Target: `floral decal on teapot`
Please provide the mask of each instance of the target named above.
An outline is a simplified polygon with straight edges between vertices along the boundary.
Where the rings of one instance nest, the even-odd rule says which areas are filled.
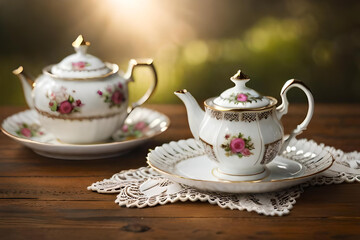
[[[256,97],[252,95],[249,93],[232,93],[229,97],[224,99],[227,100],[236,104],[249,102],[250,103],[254,101],[256,102],[263,99],[263,97],[261,96]]]
[[[40,136],[44,135],[44,132],[41,131],[39,125],[34,123],[32,124],[22,123],[18,123],[19,127],[19,128],[16,132],[19,136],[28,138]]]
[[[249,135],[246,139],[242,133],[237,134],[239,135],[235,135],[231,136],[230,134],[226,134],[225,137],[225,141],[221,146],[225,151],[226,152],[226,156],[231,156],[236,155],[240,158],[245,157],[247,157],[254,154],[250,151],[254,149],[255,149],[254,145],[250,136]]]
[[[78,62],[72,62],[72,69],[75,70],[82,70],[91,65],[90,64],[90,63],[84,61],[80,61]]]
[[[75,112],[79,112],[81,107],[84,105],[80,99],[74,99],[73,95],[68,94],[67,89],[64,87],[59,87],[61,88],[55,91],[54,90],[49,94],[46,97],[50,99],[49,104],[49,106],[50,110],[54,112],[58,112],[61,114],[69,114]]]
[[[103,98],[105,103],[108,103],[109,107],[111,108],[115,106],[119,108],[126,99],[123,91],[123,87],[122,83],[119,83],[112,86],[108,86],[105,90],[105,91],[98,90],[97,93],[99,96]]]

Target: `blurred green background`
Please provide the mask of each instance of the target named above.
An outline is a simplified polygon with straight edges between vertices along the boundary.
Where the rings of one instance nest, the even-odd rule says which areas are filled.
[[[292,78],[301,79],[313,90],[316,102],[360,102],[360,1],[321,1],[301,0],[277,1],[257,0],[221,0],[100,0],[61,0],[0,0],[0,105],[25,105],[20,83],[11,71],[21,65],[34,76],[39,75],[44,66],[58,62],[66,56],[73,53],[71,43],[81,33],[86,40],[91,42],[90,53],[106,61],[117,63],[125,71],[130,58],[149,57],[154,58],[159,76],[159,86],[150,103],[181,103],[173,94],[175,90],[186,88],[200,101],[212,96],[218,95],[224,90],[232,86],[229,79],[239,68],[253,79],[247,84],[263,94],[278,97],[281,88],[285,81]],[[136,72],[136,83],[130,83],[131,99],[138,98],[145,90],[151,77],[149,70],[141,69]],[[293,101],[301,102],[306,100],[300,91],[293,91],[290,96]]]

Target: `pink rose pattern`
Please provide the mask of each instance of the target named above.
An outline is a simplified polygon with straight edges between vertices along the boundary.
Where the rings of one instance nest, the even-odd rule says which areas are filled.
[[[237,95],[237,101],[242,102],[246,102],[248,100],[248,96],[245,94],[241,94],[243,93]]]
[[[234,102],[236,104],[242,103],[245,104],[246,102],[250,102],[250,103],[254,101],[257,102],[258,100],[262,100],[263,97],[261,96],[256,97],[251,95],[250,93],[232,93],[229,98],[225,98],[225,100],[228,100],[230,102]]]
[[[16,132],[19,136],[23,137],[28,138],[39,136],[45,135],[44,134],[44,132],[40,131],[40,126],[36,124],[19,123],[19,128]]]
[[[54,112],[58,112],[61,114],[70,114],[74,112],[79,112],[81,107],[84,105],[80,99],[75,100],[74,97],[67,93],[67,89],[65,87],[61,87],[61,88],[55,91],[53,91],[49,94],[46,97],[50,99],[49,104],[49,106],[50,110]]]
[[[81,61],[77,62],[72,62],[72,69],[75,70],[83,70],[87,67],[91,65],[87,62]]]
[[[250,151],[254,149],[255,149],[254,144],[253,144],[250,136],[249,135],[246,139],[242,133],[238,133],[240,134],[232,136],[230,134],[226,134],[224,138],[225,138],[225,142],[220,146],[225,150],[227,156],[231,156],[236,155],[240,158],[245,157],[247,157],[254,154]]]
[[[143,121],[139,121],[139,122],[132,124],[124,124],[121,129],[121,132],[119,136],[121,138],[126,138],[127,140],[132,139],[143,137],[147,132],[149,129],[149,125],[147,122]]]
[[[126,100],[125,95],[123,91],[123,87],[122,83],[119,83],[112,86],[108,86],[104,91],[99,90],[98,89],[97,94],[104,99],[104,102],[108,103],[110,108],[115,107],[113,106],[120,107],[125,100]]]

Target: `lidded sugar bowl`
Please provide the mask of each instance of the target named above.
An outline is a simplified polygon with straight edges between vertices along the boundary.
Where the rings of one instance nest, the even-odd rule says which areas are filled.
[[[33,109],[37,111],[42,128],[43,127],[61,141],[67,143],[94,143],[106,141],[124,122],[131,111],[142,104],[151,96],[155,89],[157,84],[157,76],[155,68],[151,59],[138,60],[131,59],[129,63],[128,70],[125,74],[120,73],[118,65],[105,62],[94,56],[87,53],[90,43],[84,40],[81,34],[72,44],[75,50],[75,53],[64,58],[60,63],[43,68],[43,72],[35,81],[26,74],[21,66],[12,72],[20,78],[23,88],[27,104]],[[146,66],[151,68],[154,74],[153,82],[143,97],[136,102],[128,106],[129,100],[128,83],[134,80],[132,75],[134,68],[140,66]]]
[[[186,89],[174,92],[184,103],[186,107],[190,129],[195,139],[199,140],[203,144],[207,157],[216,162],[217,167],[213,169],[212,173],[217,179],[228,181],[249,181],[260,180],[268,176],[269,173],[266,167],[287,144],[291,139],[305,130],[311,119],[314,107],[314,101],[310,90],[301,81],[293,79],[286,82],[281,91],[282,104],[278,106],[275,98],[261,95],[253,89],[247,87],[246,83],[251,79],[239,70],[230,80],[236,85],[232,88],[225,90],[220,96],[207,99],[204,103],[205,111],[200,108],[197,102]],[[284,142],[284,132],[282,124],[280,120],[283,115],[287,113],[288,107],[288,101],[286,95],[287,91],[293,87],[297,87],[304,91],[308,100],[308,111],[305,119],[290,135]]]

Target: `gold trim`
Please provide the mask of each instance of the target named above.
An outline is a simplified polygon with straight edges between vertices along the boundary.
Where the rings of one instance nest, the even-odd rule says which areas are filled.
[[[246,180],[242,181],[232,181],[217,177],[215,173],[214,175],[215,168],[213,168],[211,172],[212,175],[216,178],[222,181],[228,181],[236,183],[245,182],[250,182],[248,181],[255,182],[260,182],[269,176],[271,172],[270,171],[270,170],[265,168],[264,171],[260,173],[263,173],[265,171],[267,171],[267,174],[263,177],[258,179],[245,181]],[[232,176],[254,176],[252,175],[229,175]],[[220,172],[222,173],[221,170]],[[227,175],[229,174],[224,174]]]
[[[323,169],[322,170],[309,175],[292,178],[282,179],[267,181],[256,180],[246,181],[236,181],[222,180],[218,181],[210,180],[205,180],[189,178],[173,174],[160,169],[152,165],[149,159],[149,156],[146,157],[147,161],[147,163],[150,167],[163,174],[187,180],[194,181],[202,182],[219,183],[259,183],[257,182],[266,183],[280,182],[287,181],[293,181],[298,180],[316,175],[327,170],[328,169],[332,166],[335,160],[333,156],[329,151],[325,150],[329,154],[332,159],[331,165],[330,163],[328,167],[327,167]],[[288,159],[289,160],[300,163],[294,160]],[[204,154],[200,154],[199,156],[206,155]]]
[[[213,170],[215,169],[221,174],[227,175],[230,176],[251,176],[258,175],[266,171],[266,167],[264,167],[264,168],[261,172],[253,174],[240,175],[238,174],[229,174],[222,171],[217,167],[218,168],[214,168]]]
[[[90,143],[68,143],[63,141],[58,138],[54,138],[57,139],[55,140],[64,145],[95,145],[107,143],[111,143],[111,141],[112,143],[111,138],[107,139],[103,141],[99,141]]]
[[[3,128],[1,126],[1,131],[6,135],[11,138],[12,138],[17,141],[22,142],[30,143],[36,145],[49,146],[54,147],[79,147],[100,146],[104,146],[115,145],[127,142],[134,142],[140,140],[144,140],[152,138],[157,136],[163,132],[166,131],[170,124],[170,121],[169,123],[163,131],[163,128],[157,133],[153,135],[139,138],[122,141],[114,141],[116,140],[106,143],[90,143],[84,144],[68,143],[62,142],[59,144],[53,144],[42,142],[36,141],[29,139],[22,138],[14,135],[10,133]],[[35,151],[32,147],[28,146],[26,146]],[[39,150],[42,151],[43,153],[43,150]],[[78,155],[81,156],[81,154]]]
[[[209,158],[210,159],[214,161],[219,163],[219,160],[216,155],[214,148],[214,146],[201,138],[200,136],[199,139],[202,143],[205,151],[205,153]]]
[[[294,84],[299,84],[306,88],[312,95],[312,91],[311,90],[303,81],[295,79],[291,79],[290,81],[291,81],[288,85],[284,90],[285,91],[282,91],[280,95],[281,95],[286,91]]]
[[[30,85],[33,89],[35,85],[35,82],[31,76],[30,78],[30,75],[24,71],[24,70],[23,66],[19,66],[18,68],[13,70],[12,73],[18,77],[20,76],[20,78],[23,77],[29,85],[29,87]]]
[[[83,36],[81,35],[80,34],[72,44],[72,46],[76,48],[81,46],[82,45],[90,46],[90,42],[84,40]]]
[[[270,104],[264,107],[254,108],[244,108],[240,109],[236,108],[229,108],[221,107],[214,105],[210,105],[210,102],[214,102],[212,101],[217,97],[210,98],[204,101],[204,105],[208,108],[217,111],[226,112],[230,111],[237,112],[260,112],[276,107],[277,101],[278,100],[274,98],[269,96],[265,96],[270,99]]]
[[[213,149],[213,145],[204,140],[200,137],[199,136],[199,140],[200,140],[206,144],[211,146]]]
[[[131,103],[127,110],[128,114],[135,108],[140,106],[146,102],[153,94],[157,86],[158,82],[158,77],[156,69],[153,62],[153,59],[145,58],[147,59],[131,59],[129,62],[129,67],[127,72],[124,77],[125,77],[126,81],[135,81],[133,77],[133,73],[135,68],[140,67],[150,67],[153,73],[153,78],[150,86],[142,97],[135,102]]]
[[[265,147],[264,152],[264,153],[262,158],[260,162],[261,165],[266,165],[271,162],[271,161],[275,159],[275,157],[279,155],[281,147],[284,141],[282,136],[281,138],[269,143],[263,144],[261,145]],[[270,147],[272,147],[277,144],[278,142],[279,144],[279,148],[274,157],[269,161],[266,155],[269,148]],[[259,158],[258,161],[260,160]]]
[[[184,94],[188,92],[186,89],[182,89],[182,90],[175,91],[174,93]]]
[[[19,66],[19,67],[13,70],[12,72],[14,75],[18,75],[22,73],[23,71],[23,66]]]
[[[35,110],[40,114],[46,117],[54,119],[72,120],[82,121],[85,120],[91,120],[89,121],[96,119],[110,118],[115,116],[119,114],[120,114],[120,112],[109,114],[102,116],[98,116],[80,117],[72,117],[70,116],[68,117],[64,115],[58,115],[60,116],[53,115],[47,112],[40,110],[39,109],[35,107]]]
[[[160,131],[152,135],[124,141],[115,141],[107,143],[98,143],[80,144],[68,143],[60,144],[56,144],[46,143],[20,137],[12,134],[4,129],[3,126],[4,121],[11,117],[15,115],[15,114],[10,116],[3,120],[1,127],[1,131],[6,135],[11,138],[17,141],[22,142],[31,143],[35,145],[42,145],[55,147],[53,146],[65,147],[63,146],[70,147],[82,147],[95,146],[93,145],[100,146],[104,146],[115,145],[120,144],[126,142],[134,142],[140,140],[144,140],[152,138],[157,136],[166,131],[169,127],[171,123],[170,119],[164,114],[161,113],[155,110],[149,109],[162,115],[166,120],[167,125],[166,126],[161,128]],[[26,110],[18,113],[19,114],[30,110]],[[26,146],[28,147],[32,149],[30,146]]]
[[[240,70],[237,70],[239,71],[230,78],[230,79],[234,81],[246,81],[250,80],[250,78]]]
[[[105,62],[107,69],[108,67],[111,71],[110,72],[100,76],[95,77],[83,78],[71,78],[61,77],[54,74],[51,71],[52,66],[55,64],[47,66],[44,68],[43,69],[43,73],[53,78],[59,79],[67,81],[78,81],[82,80],[91,81],[96,81],[100,79],[105,78],[117,73],[119,70],[119,66],[116,64],[109,63]]]
[[[106,69],[110,69],[105,65],[103,67],[95,69],[81,70],[76,70],[70,69],[72,70],[65,69],[58,67],[59,70],[67,72],[93,72],[102,70]]]

